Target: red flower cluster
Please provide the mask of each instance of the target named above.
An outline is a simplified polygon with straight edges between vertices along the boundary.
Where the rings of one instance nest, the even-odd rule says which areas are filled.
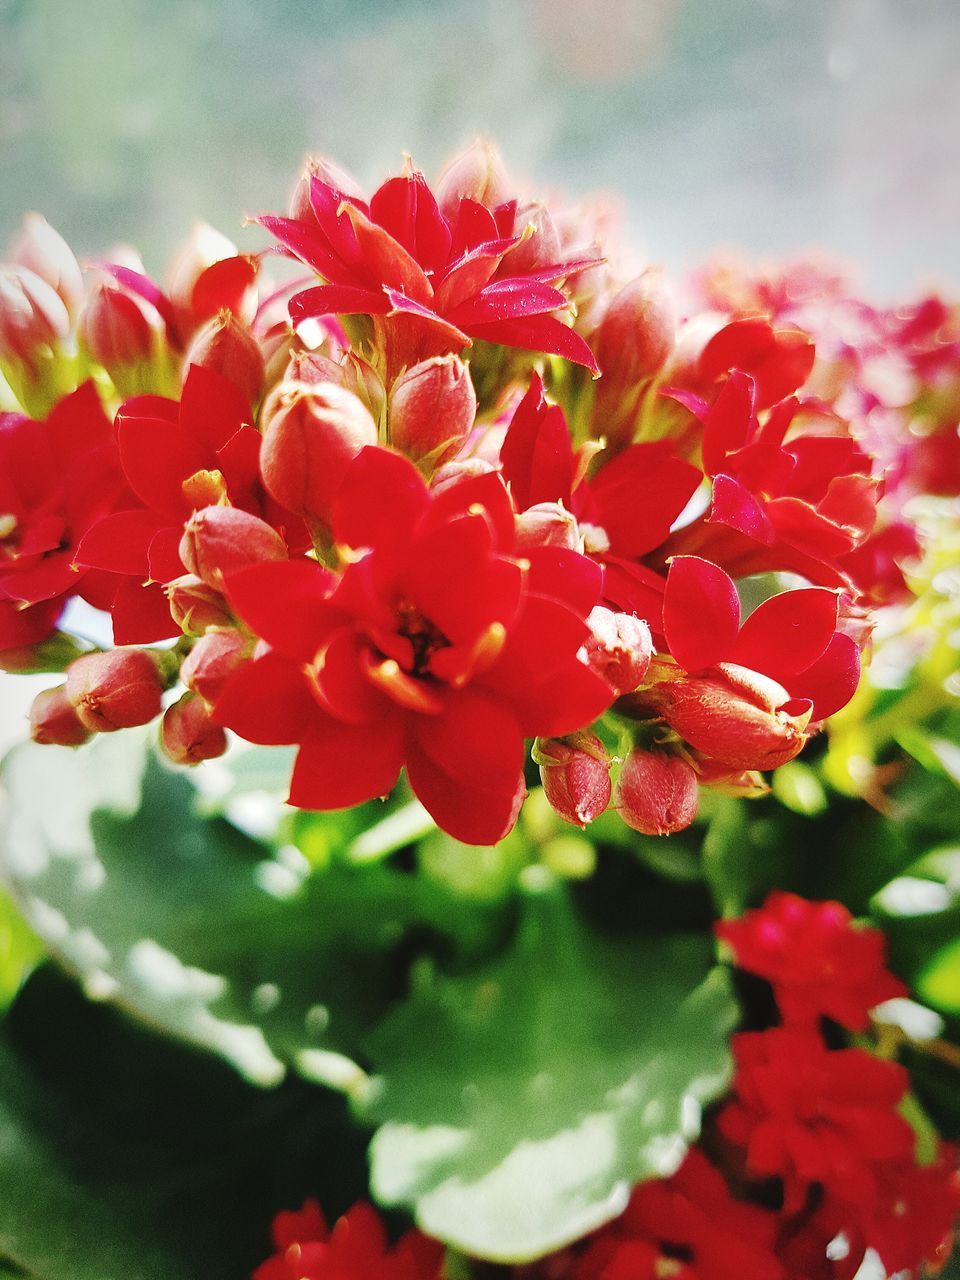
[[[444,1248],[418,1232],[412,1230],[391,1247],[377,1213],[368,1204],[358,1203],[329,1228],[318,1203],[308,1198],[299,1211],[280,1211],[273,1221],[272,1234],[276,1253],[255,1269],[252,1280],[440,1280]]]
[[[534,738],[548,798],[563,817],[582,826],[612,804],[632,828],[664,835],[693,821],[701,785],[750,796],[766,789],[759,772],[786,763],[855,691],[868,624],[865,602],[886,570],[868,543],[881,482],[867,439],[805,385],[817,372],[815,345],[796,318],[771,303],[765,316],[695,317],[677,330],[667,282],[653,270],[623,284],[597,251],[597,221],[571,210],[550,211],[514,191],[493,149],[479,143],[455,160],[433,189],[410,167],[365,200],[344,174],[317,162],[297,189],[290,215],[260,221],[323,282],[269,285],[258,261],[207,231],[186,251],[163,290],[133,262],[104,266],[86,291],[74,258],[50,229],[29,241],[15,270],[38,275],[33,323],[17,300],[16,360],[47,351],[32,386],[38,394],[71,376],[67,347],[76,339],[116,392],[117,416],[63,442],[62,420],[94,393],[66,398],[44,426],[5,419],[13,487],[3,519],[4,641],[21,646],[47,637],[71,591],[112,614],[115,642],[134,646],[183,637],[161,667],[164,684],[179,676],[187,693],[165,716],[161,742],[173,759],[191,764],[225,749],[224,726],[253,741],[300,744],[290,802],[308,808],[346,807],[388,792],[404,767],[413,789],[443,828],[468,842],[496,841],[510,829],[523,797],[524,739]],[[800,574],[811,585],[774,594],[741,623],[737,578],[759,572]],[[70,693],[36,708],[37,739],[73,743],[102,726],[73,723]],[[93,693],[113,707],[120,661]],[[911,350],[931,343],[918,315]],[[109,478],[84,480],[95,457]]]

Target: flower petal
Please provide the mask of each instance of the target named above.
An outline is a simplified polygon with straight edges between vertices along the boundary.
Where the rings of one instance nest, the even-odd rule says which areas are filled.
[[[783,592],[766,600],[748,617],[729,656],[729,661],[766,674],[783,683],[785,678],[807,669],[824,653],[834,634],[837,625],[838,599],[835,593],[821,588],[809,588]]]
[[[715,564],[695,556],[678,556],[671,560],[664,595],[663,626],[672,656],[688,672],[697,671],[727,659],[736,641],[740,617],[739,599],[732,579]]]
[[[289,803],[301,809],[326,810],[350,807],[388,794],[397,782],[403,762],[403,719],[400,715],[384,718],[374,725],[347,725],[317,712],[317,717],[302,742],[291,779]]]
[[[407,773],[413,791],[441,829],[464,843],[476,845],[494,845],[514,827],[525,793],[522,771],[518,773],[512,784],[490,789],[475,787],[453,778],[421,751],[412,750],[407,757]]]
[[[286,657],[302,663],[311,661],[332,625],[336,625],[339,616],[326,600],[335,580],[332,575],[311,560],[260,562],[230,575],[226,582],[227,593],[233,608],[254,633]]]
[[[308,730],[314,718],[323,716],[310,693],[301,667],[280,654],[272,651],[251,662],[245,663],[229,677],[214,707],[213,716],[216,722],[232,729],[247,741],[264,745],[278,745],[298,742]]]

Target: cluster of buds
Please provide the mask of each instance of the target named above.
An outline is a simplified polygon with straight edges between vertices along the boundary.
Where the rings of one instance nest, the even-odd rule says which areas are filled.
[[[477,143],[450,164],[433,189],[410,163],[370,196],[329,162],[311,161],[287,212],[258,219],[297,275],[266,291],[259,256],[244,255],[210,228],[199,230],[160,288],[128,254],[98,266],[87,282],[65,244],[42,221],[31,222],[11,261],[21,292],[0,297],[0,361],[21,410],[0,418],[0,645],[11,667],[49,646],[71,596],[110,613],[118,646],[176,641],[164,668],[185,693],[164,713],[161,740],[172,759],[191,764],[222,751],[227,729],[252,742],[298,744],[290,803],[315,810],[350,806],[390,792],[401,772],[440,826],[467,843],[492,844],[510,831],[524,797],[524,744],[533,738],[547,798],[564,819],[583,827],[611,805],[634,830],[668,835],[693,821],[701,786],[749,796],[764,792],[762,773],[790,760],[855,691],[873,603],[883,594],[884,557],[869,550],[884,476],[862,411],[843,416],[851,394],[825,395],[814,333],[798,303],[698,303],[653,267],[628,280],[603,258],[600,222],[592,212],[547,208],[516,190],[492,147]],[[950,321],[925,311],[903,337],[915,383],[948,415]],[[79,742],[82,732],[51,698],[35,719],[38,739]],[[761,574],[767,599],[742,620],[738,588]]]

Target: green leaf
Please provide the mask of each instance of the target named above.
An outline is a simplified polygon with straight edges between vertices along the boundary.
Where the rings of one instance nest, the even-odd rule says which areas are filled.
[[[317,1195],[334,1216],[365,1192],[365,1136],[356,1130],[341,1096],[292,1080],[271,1093],[250,1087],[222,1062],[159,1037],[112,1009],[90,1003],[51,966],[32,975],[0,1031],[0,1252],[36,1280],[245,1280],[270,1251],[269,1225],[277,1209],[299,1206],[307,1194]]]
[[[37,936],[24,921],[16,905],[9,896],[0,889],[0,1010],[4,1009],[15,996],[22,982],[43,955],[43,945]]]
[[[708,937],[670,934],[615,939],[598,935],[576,918],[567,893],[553,887],[529,895],[512,947],[494,962],[457,978],[422,972],[409,998],[371,1041],[378,1092],[365,1116],[382,1122],[371,1147],[373,1189],[381,1202],[412,1206],[423,1229],[465,1252],[500,1261],[529,1260],[587,1233],[620,1212],[637,1180],[672,1173],[699,1132],[701,1107],[723,1091],[729,1076],[728,1036],[737,1014],[725,971],[710,969],[712,947]]]
[[[4,866],[28,920],[56,956],[81,978],[89,996],[117,1000],[155,1026],[225,1057],[251,1082],[276,1085],[291,1063],[310,1078],[350,1088],[365,1079],[352,1060],[372,1027],[402,992],[406,964],[416,951],[436,946],[449,956],[482,952],[496,936],[494,911],[460,904],[438,885],[381,865],[350,867],[337,863],[312,876],[306,859],[293,847],[276,849],[244,835],[227,822],[198,812],[198,795],[185,773],[161,766],[135,733],[102,737],[78,752],[29,744],[11,754],[3,772],[9,796]],[[316,817],[336,833],[338,816]]]

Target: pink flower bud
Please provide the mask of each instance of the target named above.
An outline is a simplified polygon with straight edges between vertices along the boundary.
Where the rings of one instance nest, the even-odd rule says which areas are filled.
[[[575,516],[560,503],[545,502],[536,504],[515,516],[515,550],[519,553],[539,547],[552,546],[581,551],[583,546],[578,522]]]
[[[223,755],[227,748],[227,738],[224,729],[213,722],[208,709],[201,698],[188,692],[167,709],[162,719],[160,742],[164,752],[175,764],[192,766]]]
[[[188,689],[198,694],[208,703],[213,703],[219,695],[227,679],[251,656],[252,643],[235,629],[211,631],[198,640],[183,662],[180,672],[181,679]]]
[[[80,317],[79,332],[82,341],[95,361],[101,365],[124,394],[127,390],[136,391],[137,368],[151,361],[165,337],[163,322],[158,314],[148,304],[119,288],[103,283],[94,289]]]
[[[66,686],[62,685],[55,688],[42,691],[35,698],[30,709],[30,730],[33,741],[46,745],[79,746],[90,738],[92,730],[81,722],[66,695]]]
[[[65,304],[52,286],[25,266],[0,267],[0,361],[12,360],[33,367],[41,354],[69,336],[71,324]]]
[[[623,695],[635,690],[647,673],[654,650],[649,625],[634,615],[610,610],[597,605],[586,618],[592,634],[581,650],[581,657],[593,671],[607,682],[616,694]]]
[[[522,237],[515,248],[509,251],[504,260],[505,273],[519,275],[557,263],[564,257],[557,228],[547,207],[541,203],[532,203],[521,206],[516,212],[516,232]]]
[[[370,413],[358,398],[342,387],[331,383],[312,385],[301,383],[284,383],[272,394],[264,411],[265,428],[260,458],[263,481],[269,492],[282,506],[311,522],[329,526],[335,497],[350,463],[365,446],[377,444],[377,427]]]
[[[233,618],[229,605],[223,595],[194,575],[184,575],[166,584],[165,591],[168,598],[173,619],[187,635],[201,636],[210,628],[232,626]]]
[[[388,418],[390,442],[414,460],[428,459],[436,465],[451,458],[457,452],[473,426],[478,404],[468,368],[455,354],[427,359],[405,371],[394,383],[390,397]]]
[[[621,289],[610,302],[601,320],[594,339],[594,349],[607,385],[614,382],[621,388],[634,385],[651,377],[661,369],[673,347],[676,325],[673,306],[660,269],[648,269]]]
[[[52,287],[62,300],[70,316],[75,316],[84,298],[84,286],[81,268],[75,256],[61,235],[38,213],[28,213],[23,220],[22,228],[14,244],[11,255],[12,262],[28,269]]]
[[[205,507],[194,513],[186,524],[179,548],[181,560],[190,572],[217,591],[222,590],[225,577],[253,564],[266,560],[287,560],[287,550],[282,538],[269,524],[255,516],[238,508],[214,505]]]
[[[264,359],[257,342],[248,328],[227,309],[220,311],[197,332],[191,342],[183,362],[184,373],[193,364],[215,372],[238,387],[251,406],[259,400],[264,385],[265,371]]]
[[[465,198],[493,209],[511,199],[511,186],[499,151],[487,138],[477,138],[473,143],[450,160],[442,172],[434,189],[442,211],[448,217],[455,217],[461,200]]]
[[[807,740],[807,729],[810,719],[810,703],[798,704],[790,701],[789,694],[772,680],[731,664],[724,664],[712,674],[657,684],[644,697],[688,743],[704,756],[737,770],[767,770],[779,767],[799,754]]]
[[[545,795],[552,808],[564,820],[582,828],[605,811],[611,799],[610,761],[603,743],[593,734],[582,732],[562,738],[538,740],[534,754],[538,764]]]
[[[624,763],[618,780],[614,805],[623,821],[633,829],[646,835],[666,835],[682,830],[690,825],[696,816],[698,804],[697,775],[691,766],[680,757],[661,751],[651,751],[635,748]]]
[[[160,713],[163,684],[157,664],[147,651],[129,648],[122,648],[103,653],[86,654],[75,661],[68,667],[65,694],[80,721],[91,731],[108,732],[147,723]]]

